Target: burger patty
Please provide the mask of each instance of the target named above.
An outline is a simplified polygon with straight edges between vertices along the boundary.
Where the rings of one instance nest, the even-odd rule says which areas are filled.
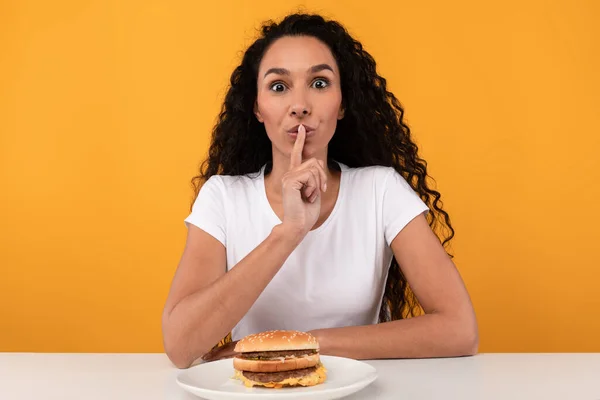
[[[286,379],[291,378],[300,378],[310,374],[310,373],[316,371],[316,367],[310,367],[308,368],[300,369],[296,370],[279,372],[267,373],[253,372],[243,371],[243,376],[253,381],[263,383],[276,382],[280,382]]]
[[[300,350],[278,351],[256,352],[252,352],[244,353],[240,354],[240,357],[246,359],[266,359],[280,357],[292,356],[300,357],[305,355],[316,354],[318,350],[312,349],[313,350]]]

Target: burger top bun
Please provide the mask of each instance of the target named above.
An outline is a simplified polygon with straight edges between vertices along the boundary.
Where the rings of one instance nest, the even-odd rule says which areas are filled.
[[[276,351],[295,350],[303,350],[307,349],[314,350],[319,350],[319,345],[317,339],[309,333],[292,330],[272,330],[246,336],[236,344],[234,351],[239,353],[254,352]]]

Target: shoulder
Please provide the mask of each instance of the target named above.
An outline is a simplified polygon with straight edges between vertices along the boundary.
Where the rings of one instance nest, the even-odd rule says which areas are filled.
[[[391,198],[402,199],[418,197],[415,191],[408,182],[394,167],[380,166],[373,166],[353,168],[342,165],[342,174],[346,174],[344,183],[355,196],[359,196],[363,198],[370,193],[378,199],[382,201],[386,198]]]
[[[396,174],[396,179],[403,179],[401,175],[392,167],[380,166],[357,167],[357,168],[350,167],[340,164],[342,170],[342,174],[345,174],[348,181],[355,185],[368,184],[374,184],[378,186],[384,186],[387,181]]]
[[[203,185],[201,190],[216,191],[226,194],[233,192],[246,191],[250,189],[255,189],[259,178],[262,178],[262,173],[259,171],[255,173],[243,175],[212,175]]]

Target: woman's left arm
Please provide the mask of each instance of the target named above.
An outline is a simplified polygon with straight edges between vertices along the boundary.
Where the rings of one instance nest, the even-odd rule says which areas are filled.
[[[391,243],[392,250],[407,280],[423,309],[425,314],[417,317],[372,325],[312,330],[311,333],[318,338],[321,348],[320,354],[348,357],[357,359],[405,358],[450,357],[472,355],[478,352],[478,329],[475,315],[469,295],[456,267],[429,226],[424,214],[420,214],[403,228]]]

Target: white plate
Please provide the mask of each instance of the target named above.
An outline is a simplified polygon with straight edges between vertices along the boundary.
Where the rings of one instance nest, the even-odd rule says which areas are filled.
[[[208,400],[255,399],[267,399],[271,400],[282,399],[288,400],[295,399],[325,400],[342,398],[360,390],[374,381],[377,376],[376,369],[370,365],[363,362],[347,358],[328,356],[319,357],[327,371],[327,378],[324,383],[310,387],[299,387],[275,389],[260,387],[246,388],[240,380],[230,379],[234,374],[233,359],[228,359],[197,365],[179,373],[177,377],[177,383],[188,392]]]

